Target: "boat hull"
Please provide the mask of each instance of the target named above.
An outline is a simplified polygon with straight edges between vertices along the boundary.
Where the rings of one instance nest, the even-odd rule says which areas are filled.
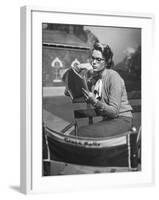
[[[59,160],[64,162],[82,165],[95,166],[102,166],[123,167],[127,167],[131,169],[137,168],[137,147],[136,143],[137,133],[129,131],[121,135],[115,137],[103,138],[87,138],[67,135],[55,133],[48,129],[46,129],[47,140],[50,152],[50,160]]]

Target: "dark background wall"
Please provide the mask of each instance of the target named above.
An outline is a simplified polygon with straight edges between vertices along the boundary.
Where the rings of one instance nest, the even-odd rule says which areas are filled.
[[[109,27],[85,26],[81,25],[51,24],[43,24],[42,34],[43,50],[42,62],[43,64],[43,87],[51,87],[62,86],[64,85],[62,81],[56,82],[57,69],[52,66],[52,62],[57,58],[59,59],[63,66],[58,68],[58,79],[61,80],[61,77],[64,71],[71,66],[72,62],[76,59],[81,63],[88,62],[89,57],[91,48],[95,41],[99,41],[102,43],[109,44],[114,54],[113,58],[115,62],[113,69],[119,72],[125,81],[127,89],[130,91],[134,89],[137,90],[141,89],[141,56],[142,52],[141,43],[141,29],[131,28]]]
[[[59,77],[61,80],[61,77],[64,71],[71,66],[72,62],[76,59],[81,63],[87,62],[87,61],[89,57],[89,50],[75,49],[74,48],[70,49],[69,49],[65,47],[43,47],[43,84],[44,88],[46,86],[60,86],[65,85],[61,82],[57,83],[52,81],[56,80],[55,79],[55,70],[57,70],[50,65],[52,65],[52,61],[56,58],[60,58],[58,59],[62,62],[62,66],[59,70]]]

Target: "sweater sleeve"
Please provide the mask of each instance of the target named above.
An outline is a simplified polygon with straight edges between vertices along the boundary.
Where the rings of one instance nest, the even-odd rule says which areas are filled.
[[[118,117],[121,103],[122,89],[122,80],[120,76],[116,73],[113,73],[109,78],[109,83],[108,85],[104,85],[104,88],[108,87],[109,85],[108,102],[106,102],[98,101],[95,106],[98,113],[99,112],[101,115],[105,115],[111,118],[114,118]]]

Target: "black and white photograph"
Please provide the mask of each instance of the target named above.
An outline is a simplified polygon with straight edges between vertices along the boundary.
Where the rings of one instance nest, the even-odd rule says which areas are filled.
[[[142,29],[133,27],[99,26],[76,24],[46,23],[42,23],[41,29],[42,35],[42,102],[42,176],[50,176],[84,174],[137,172],[142,170],[141,144],[142,140],[141,133],[141,96],[142,89],[141,85],[142,65],[142,39],[141,37]]]
[[[1,199],[22,200],[51,200],[55,199],[82,200],[89,199],[94,200],[101,199],[120,200],[157,199],[159,188],[159,144],[159,125],[158,121],[159,99],[158,87],[159,83],[159,61],[158,57],[159,47],[159,16],[157,0],[139,1],[115,0],[109,1],[101,0],[97,1],[85,0],[75,1],[71,0],[45,1],[35,0],[21,1],[4,0],[1,7],[1,47],[2,51],[1,93],[1,164],[1,186],[0,195]]]

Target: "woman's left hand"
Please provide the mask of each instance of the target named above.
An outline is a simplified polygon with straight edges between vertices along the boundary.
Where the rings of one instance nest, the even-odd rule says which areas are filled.
[[[83,88],[82,87],[82,91],[84,96],[87,103],[91,103],[93,106],[97,101],[97,99],[96,99],[94,94],[91,92],[89,92]]]

